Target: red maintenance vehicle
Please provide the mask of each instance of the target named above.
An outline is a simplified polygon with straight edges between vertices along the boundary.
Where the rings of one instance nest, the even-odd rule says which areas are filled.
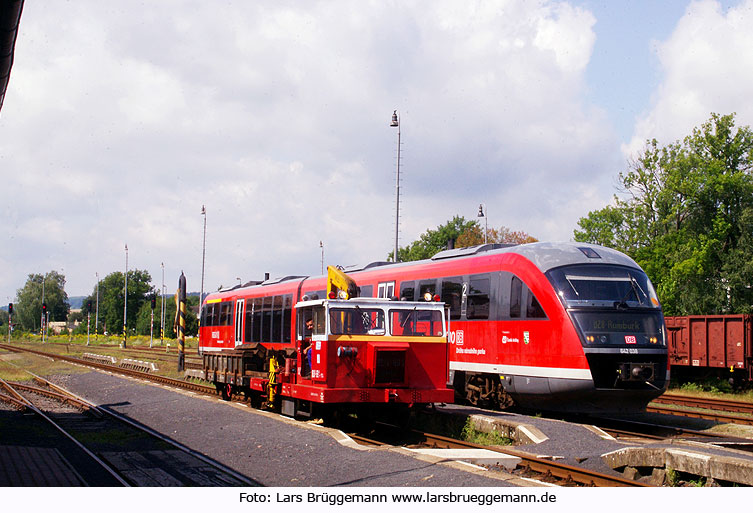
[[[448,361],[429,369],[431,376],[439,376],[449,363],[451,386],[456,390],[456,398],[479,406],[504,407],[512,404],[533,409],[587,413],[641,410],[666,389],[669,379],[666,330],[661,307],[648,275],[631,259],[618,251],[594,245],[564,242],[515,245],[491,244],[441,251],[429,259],[406,263],[378,262],[344,269],[356,283],[359,297],[393,298],[409,302],[441,299],[449,308]],[[254,344],[271,353],[300,351],[295,330],[298,314],[293,305],[305,299],[323,299],[327,296],[328,276],[287,276],[212,294],[207,299],[202,309],[199,352],[208,355]],[[255,370],[263,366],[264,355],[259,354]]]
[[[370,415],[382,412],[404,414],[411,408],[433,403],[452,402],[454,391],[447,387],[448,373],[447,323],[444,304],[436,302],[407,302],[358,297],[356,284],[339,270],[329,267],[327,299],[304,299],[276,316],[271,308],[278,297],[281,305],[290,304],[290,296],[272,296],[267,302],[264,287],[250,287],[209,295],[206,304],[208,309],[219,310],[221,323],[224,309],[234,306],[236,312],[250,311],[247,316],[238,315],[234,334],[240,343],[221,349],[214,344],[222,336],[210,318],[200,334],[200,343],[204,350],[204,369],[195,375],[214,383],[223,398],[242,393],[256,406],[265,405],[290,416],[328,416],[351,412]],[[265,321],[268,326],[265,337],[278,337],[274,344],[243,340],[246,332],[251,340],[254,329],[264,331]],[[256,310],[257,297],[261,308]]]

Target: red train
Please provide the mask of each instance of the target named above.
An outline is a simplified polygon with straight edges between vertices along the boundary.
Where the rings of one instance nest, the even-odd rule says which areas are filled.
[[[521,406],[556,411],[598,412],[639,410],[666,389],[669,378],[665,327],[661,308],[648,277],[630,257],[608,248],[577,243],[538,243],[521,245],[489,244],[440,252],[429,260],[401,263],[378,262],[346,270],[360,287],[360,296],[414,301],[438,296],[450,308],[449,355],[450,381],[458,397],[477,405],[504,407],[514,403]],[[296,316],[293,305],[303,298],[324,298],[327,277],[290,276],[208,295],[202,313],[199,350],[206,354],[252,343],[276,350],[292,349]]]
[[[749,382],[753,380],[753,316],[746,314],[732,315],[705,315],[670,317],[666,318],[669,346],[669,361],[676,374],[689,378],[708,377],[723,377],[735,383]]]

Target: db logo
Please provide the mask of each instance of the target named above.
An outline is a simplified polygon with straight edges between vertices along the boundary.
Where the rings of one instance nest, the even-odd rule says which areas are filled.
[[[625,343],[628,344],[636,344],[637,342],[637,340],[635,336],[625,336]]]

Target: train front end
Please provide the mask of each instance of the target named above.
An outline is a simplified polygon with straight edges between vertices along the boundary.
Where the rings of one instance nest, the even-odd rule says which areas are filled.
[[[563,306],[576,332],[592,379],[575,387],[563,382],[556,392],[559,400],[576,404],[579,410],[601,412],[643,410],[648,403],[666,390],[669,379],[666,330],[662,312],[656,293],[646,273],[630,260],[631,265],[612,263],[579,263],[552,268],[545,273]],[[603,253],[606,248],[598,248]]]

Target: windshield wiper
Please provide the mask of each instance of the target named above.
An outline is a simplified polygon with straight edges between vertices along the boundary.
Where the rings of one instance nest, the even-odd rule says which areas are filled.
[[[621,300],[615,303],[615,308],[620,309],[625,309],[629,308],[629,307],[626,301],[631,294],[634,294],[640,306],[643,302],[639,294],[639,291],[645,295],[645,293],[632,275],[628,273],[628,276],[630,284],[630,288]]]

